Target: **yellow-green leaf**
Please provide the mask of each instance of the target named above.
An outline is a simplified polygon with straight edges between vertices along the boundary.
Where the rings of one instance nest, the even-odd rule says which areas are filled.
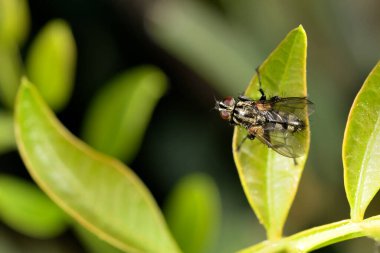
[[[59,122],[43,100],[34,86],[24,79],[19,91],[16,103],[16,140],[23,160],[33,178],[52,200],[79,223],[98,236],[112,245],[126,252],[148,252],[175,253],[179,251],[168,230],[158,206],[145,186],[130,169],[118,161],[92,149],[68,132]]]
[[[199,173],[197,174],[192,174],[180,180],[169,196],[165,208],[165,214],[167,218],[169,226],[181,249],[186,253],[198,253],[209,252],[213,241],[216,237],[217,230],[220,222],[220,202],[218,190],[213,180],[207,176]]]
[[[280,238],[290,208],[295,196],[301,175],[306,161],[309,144],[309,129],[305,129],[305,139],[306,155],[296,159],[296,164],[293,159],[282,156],[256,140],[251,141],[247,140],[238,152],[237,149],[243,139],[247,134],[245,130],[239,127],[235,127],[233,142],[233,151],[235,161],[243,188],[250,204],[260,221],[266,229],[268,238],[272,240]],[[289,33],[287,36],[260,67],[260,73],[262,81],[262,87],[267,95],[271,96],[292,97],[303,97],[307,95],[306,88],[306,56],[307,40],[305,30],[300,26]],[[256,99],[260,98],[258,78],[256,74],[251,81],[245,93],[246,96]]]
[[[28,34],[29,28],[29,11],[28,4],[26,0],[0,0],[0,44],[12,45],[16,47],[20,44],[22,44]]]
[[[157,68],[150,66],[144,66],[122,73],[103,88],[95,98],[91,105],[84,123],[84,128],[83,135],[86,142],[98,150],[102,152],[118,158],[127,162],[131,162],[138,151],[140,146],[146,129],[155,106],[158,101],[165,92],[167,87],[166,76]]]
[[[55,20],[49,22],[35,38],[27,56],[26,64],[28,76],[31,80],[39,89],[42,95],[49,105],[51,107],[55,110],[59,110],[64,107],[71,95],[74,78],[76,59],[76,48],[74,39],[70,28],[67,23],[62,20]]]
[[[344,178],[346,194],[351,208],[351,218],[357,221],[363,219],[365,211],[370,202],[379,190],[380,186],[380,92],[380,63],[378,63],[366,79],[353,104],[348,119],[343,144],[343,154]]]
[[[7,175],[2,174],[0,177],[0,219],[9,226],[18,231],[29,236],[37,238],[50,238],[59,235],[67,226],[67,217],[60,208],[55,205],[52,201],[35,186],[21,179]]]

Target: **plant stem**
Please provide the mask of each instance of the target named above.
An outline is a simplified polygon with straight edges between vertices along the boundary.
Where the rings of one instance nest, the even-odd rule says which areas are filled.
[[[238,253],[254,253],[261,252],[259,253],[270,252],[309,252],[325,246],[350,239],[365,236],[377,236],[372,233],[375,231],[380,231],[380,214],[364,220],[360,222],[355,222],[351,220],[344,220],[320,226],[303,231],[275,242],[265,241],[240,251]]]

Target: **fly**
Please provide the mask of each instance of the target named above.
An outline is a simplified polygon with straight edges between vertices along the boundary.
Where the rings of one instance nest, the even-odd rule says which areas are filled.
[[[230,122],[230,124],[242,127],[247,130],[247,135],[242,141],[238,147],[238,151],[246,139],[254,140],[256,138],[267,146],[283,156],[291,158],[297,158],[304,155],[306,149],[304,139],[305,138],[306,120],[310,112],[309,107],[314,104],[305,97],[283,97],[275,96],[267,99],[265,94],[261,86],[261,78],[257,68],[256,70],[258,75],[260,88],[259,89],[261,96],[259,100],[254,100],[245,96],[239,96],[236,100],[232,97],[227,97],[221,101],[217,101],[215,107],[219,112],[222,119]]]

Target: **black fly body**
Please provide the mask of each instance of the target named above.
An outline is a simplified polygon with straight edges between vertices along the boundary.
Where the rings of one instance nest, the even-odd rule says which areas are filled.
[[[304,136],[306,125],[305,121],[310,113],[307,109],[313,104],[305,97],[281,97],[275,96],[269,99],[267,99],[261,85],[261,80],[259,72],[257,71],[259,80],[261,97],[259,100],[254,100],[245,96],[239,96],[236,100],[232,97],[228,97],[221,101],[217,101],[215,107],[219,112],[222,119],[228,121],[233,125],[241,126],[246,129],[248,133],[238,147],[238,150],[247,138],[251,140],[256,138],[273,150],[284,156],[292,158],[296,158],[304,155],[306,147],[305,148]]]

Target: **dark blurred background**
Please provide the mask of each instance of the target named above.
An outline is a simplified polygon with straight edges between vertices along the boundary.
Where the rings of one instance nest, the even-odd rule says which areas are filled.
[[[309,97],[316,105],[315,113],[311,117],[311,129],[312,137],[310,154],[294,205],[291,210],[285,229],[287,235],[315,226],[349,218],[349,207],[344,192],[341,147],[346,120],[351,104],[367,75],[380,58],[380,2],[375,0],[319,1],[197,0],[91,0],[29,0],[32,24],[31,33],[25,47],[27,48],[35,34],[51,19],[62,18],[70,24],[77,44],[78,58],[74,92],[69,104],[58,116],[74,134],[79,134],[84,113],[91,99],[104,83],[123,70],[143,64],[155,65],[164,71],[170,82],[169,90],[156,107],[137,158],[129,165],[143,180],[161,205],[175,183],[182,177],[192,172],[200,171],[209,174],[216,182],[221,193],[222,207],[222,224],[214,252],[232,252],[265,239],[265,232],[252,212],[244,196],[232,158],[231,143],[233,129],[219,119],[218,115],[213,110],[214,98],[240,94],[248,83],[255,70],[290,30],[302,24],[308,35],[308,51],[307,72]],[[31,250],[33,243],[52,248],[51,252],[84,252],[80,243],[69,231],[57,239],[42,241],[28,239],[1,224],[0,236],[10,240],[23,242]],[[317,252],[373,252],[373,243],[368,239],[357,239],[321,249]],[[15,151],[0,156],[2,170],[29,177]],[[380,205],[371,204],[367,215],[379,213]]]

